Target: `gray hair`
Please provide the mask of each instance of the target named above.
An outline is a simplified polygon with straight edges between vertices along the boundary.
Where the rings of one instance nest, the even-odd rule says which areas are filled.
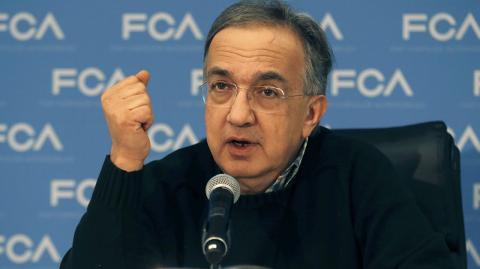
[[[241,1],[228,7],[216,18],[211,27],[208,34],[204,49],[204,63],[207,56],[210,45],[215,35],[223,29],[233,26],[243,26],[255,24],[276,25],[288,27],[294,31],[302,41],[304,46],[305,67],[304,86],[304,93],[307,95],[325,95],[328,75],[332,67],[333,54],[327,40],[324,32],[319,25],[308,14],[295,12],[292,8],[285,3],[279,0],[249,0],[245,1]]]

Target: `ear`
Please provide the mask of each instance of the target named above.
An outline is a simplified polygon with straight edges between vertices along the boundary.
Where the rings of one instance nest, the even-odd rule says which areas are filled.
[[[307,102],[307,109],[303,129],[303,134],[302,132],[303,138],[308,137],[316,126],[318,125],[320,121],[323,117],[327,110],[328,102],[326,96],[322,95],[315,96],[311,96]]]

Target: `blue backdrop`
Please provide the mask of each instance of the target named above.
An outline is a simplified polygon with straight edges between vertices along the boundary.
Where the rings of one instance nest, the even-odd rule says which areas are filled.
[[[202,47],[211,22],[232,1],[112,1],[52,1],[27,1],[1,0],[0,6],[0,268],[57,268],[61,257],[71,244],[74,229],[85,209],[102,162],[110,147],[109,134],[103,118],[99,97],[108,86],[141,69],[147,69],[153,74],[148,88],[153,100],[156,122],[149,132],[153,150],[149,160],[162,157],[174,150],[195,142],[204,136],[203,111],[201,99],[196,88],[202,81]],[[322,124],[334,128],[392,126],[431,120],[445,120],[462,153],[462,185],[469,268],[480,268],[480,10],[479,1],[427,0],[422,1],[404,0],[385,1],[379,0],[355,1],[338,0],[308,1],[289,1],[295,8],[309,12],[324,28],[335,52],[336,62],[328,87],[329,110]]]

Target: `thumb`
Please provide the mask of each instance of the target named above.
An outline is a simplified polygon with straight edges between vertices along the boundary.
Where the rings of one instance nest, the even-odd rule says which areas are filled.
[[[150,76],[149,72],[145,70],[142,70],[140,71],[135,75],[141,82],[145,84],[146,87],[150,78]]]

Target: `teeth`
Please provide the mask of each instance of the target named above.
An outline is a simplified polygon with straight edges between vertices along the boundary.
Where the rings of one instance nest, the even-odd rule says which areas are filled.
[[[243,147],[247,145],[248,143],[247,142],[237,141],[233,141],[231,142],[237,146],[239,146]]]

